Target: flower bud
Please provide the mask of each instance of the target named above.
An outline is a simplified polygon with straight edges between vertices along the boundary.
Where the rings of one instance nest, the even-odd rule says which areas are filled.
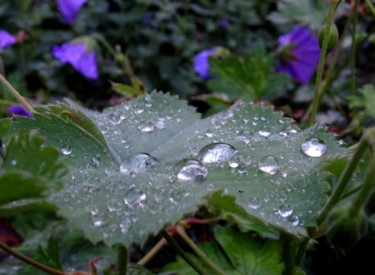
[[[352,214],[350,205],[344,205],[338,207],[334,209],[328,217],[327,224],[328,231],[327,236],[329,242],[333,247],[345,250],[352,248],[356,243],[360,240],[367,230],[368,225],[367,216],[362,208],[359,212],[357,216]]]
[[[330,28],[328,38],[328,43],[327,50],[328,52],[332,50],[336,44],[338,37],[339,36],[337,26],[333,23]],[[319,44],[322,49],[325,30],[325,26],[324,26],[320,29],[319,34]]]

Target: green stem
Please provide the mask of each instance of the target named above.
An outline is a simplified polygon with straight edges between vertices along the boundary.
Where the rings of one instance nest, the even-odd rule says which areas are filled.
[[[295,259],[296,251],[295,241],[292,240],[288,238],[285,242],[284,244],[283,253],[283,257],[285,265],[285,269],[283,273],[285,275],[295,275],[296,273]]]
[[[7,246],[7,245],[0,241],[0,248],[9,254],[28,264],[33,266],[36,268],[48,273],[48,274],[59,275],[68,275],[68,273],[63,272],[37,262],[30,258],[15,251],[11,248]]]
[[[127,249],[124,245],[120,244],[119,245],[117,249],[117,259],[118,275],[125,275],[127,274],[128,258],[128,253]]]
[[[353,96],[356,92],[356,78],[355,74],[356,58],[356,32],[358,17],[358,8],[359,0],[355,0],[353,11],[352,34],[352,45],[351,52],[350,56],[351,60],[350,68],[351,72],[351,76],[350,80],[351,86],[351,93]]]
[[[306,239],[302,241],[299,246],[297,252],[294,263],[295,263],[296,266],[301,266],[301,264],[304,258],[305,254],[309,241],[309,239]]]
[[[191,258],[188,254],[183,251],[183,250],[165,230],[163,230],[162,229],[161,234],[167,241],[180,255],[198,274],[203,275],[208,275],[205,271],[200,268]]]
[[[35,113],[35,111],[33,108],[20,94],[4,77],[1,73],[0,76],[0,81],[13,95],[26,109],[32,113]]]
[[[327,20],[324,31],[324,37],[320,57],[317,73],[315,89],[314,96],[312,104],[312,110],[310,120],[310,125],[313,125],[315,123],[315,119],[316,115],[319,105],[320,90],[321,90],[323,75],[324,67],[326,59],[327,51],[328,47],[329,33],[332,25],[334,21],[335,12],[337,7],[340,2],[341,1],[335,1],[331,0],[330,2],[330,6]]]
[[[116,58],[117,54],[115,50],[114,49],[102,35],[97,33],[93,33],[92,35],[91,33],[91,37],[95,39],[101,43],[102,43],[104,47],[108,50],[113,57]]]
[[[165,238],[162,238],[144,257],[137,262],[138,265],[145,265],[160,251],[167,242]]]
[[[317,219],[317,224],[319,225],[324,222],[328,214],[331,210],[341,198],[357,166],[368,145],[366,135],[361,139],[361,140],[353,156],[346,166],[344,170],[339,179],[339,181],[336,187],[322,211],[319,215]]]
[[[188,235],[184,229],[181,225],[177,225],[176,227],[176,231],[184,240],[196,254],[201,260],[203,262],[214,271],[215,271],[215,274],[219,274],[224,275],[226,274],[222,272],[221,269],[216,266],[202,251],[191,239]]]
[[[365,0],[365,1],[368,6],[370,10],[373,14],[375,17],[375,8],[373,4],[372,4],[370,0]]]
[[[116,61],[118,60],[118,56],[121,55],[121,62],[123,62],[125,74],[126,73],[129,77],[131,79],[135,76],[129,59],[127,55],[123,53],[117,52],[108,42],[101,34],[95,33],[91,35],[94,39],[98,40],[99,42],[103,44],[103,45],[110,53]]]

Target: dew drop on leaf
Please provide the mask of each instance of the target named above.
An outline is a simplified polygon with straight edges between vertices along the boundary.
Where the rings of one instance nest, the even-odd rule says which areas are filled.
[[[251,197],[249,204],[248,202],[248,207],[252,209],[259,209],[261,205],[260,201],[257,197],[253,197],[252,199]]]
[[[298,226],[299,224],[299,220],[298,216],[292,215],[288,218],[288,221],[294,226]]]
[[[205,166],[200,162],[199,161],[190,159],[191,160],[185,160],[180,164],[178,169],[177,176],[178,181],[183,182],[192,182],[199,183],[203,182],[206,177],[208,173],[208,172]]]
[[[146,170],[155,166],[158,162],[158,160],[150,155],[146,153],[139,153],[127,159],[121,163],[120,168],[120,172],[126,175],[136,174],[145,172]]]
[[[138,205],[144,201],[146,200],[146,194],[144,193],[139,189],[135,187],[130,187],[130,189],[125,195],[124,201],[125,205],[131,206],[132,207]]]
[[[271,156],[264,156],[258,163],[258,168],[262,171],[269,174],[273,175],[277,173],[279,171],[280,167],[278,161],[275,157]]]
[[[72,148],[68,145],[66,145],[62,147],[61,150],[62,154],[65,155],[70,155],[72,151]]]
[[[326,145],[323,140],[322,140],[319,138],[314,137],[307,139],[301,146],[301,148],[304,154],[311,157],[321,157],[326,151]]]
[[[224,143],[211,143],[202,148],[198,154],[198,159],[203,163],[213,163],[224,162],[230,160],[237,152],[236,148],[235,148],[231,145]]]
[[[288,217],[292,215],[293,213],[293,208],[289,205],[285,204],[287,205],[283,205],[279,208],[278,213],[281,217]]]
[[[270,131],[268,127],[266,126],[265,126],[261,128],[258,132],[259,135],[264,137],[268,137],[270,135]]]
[[[148,122],[143,122],[140,126],[139,124],[138,130],[142,133],[149,133],[153,131],[154,129],[154,125],[152,123]]]
[[[124,118],[121,116],[115,113],[111,113],[109,116],[109,121],[110,119],[111,124],[115,126],[120,124]]]
[[[159,118],[155,124],[156,128],[160,129],[164,129],[166,125],[165,124],[165,120],[161,118]]]

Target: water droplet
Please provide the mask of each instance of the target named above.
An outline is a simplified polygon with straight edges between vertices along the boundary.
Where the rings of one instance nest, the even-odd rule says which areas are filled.
[[[140,126],[139,124],[138,130],[142,133],[149,133],[153,131],[154,129],[154,125],[152,123],[148,122],[143,122]]]
[[[252,199],[251,197],[249,204],[248,202],[248,207],[252,209],[259,209],[261,205],[260,201],[257,197],[253,197]]]
[[[71,147],[68,145],[66,145],[62,147],[61,150],[62,154],[65,155],[70,155],[72,151]]]
[[[165,120],[160,118],[155,124],[156,128],[160,129],[164,129],[166,125],[165,124]]]
[[[298,226],[299,224],[299,220],[298,216],[291,215],[288,219],[288,220],[292,225],[293,226]]]
[[[209,130],[206,131],[205,135],[210,138],[214,136],[214,135],[213,131],[209,129]]]
[[[278,172],[280,167],[279,166],[278,160],[275,157],[271,156],[265,156],[267,157],[263,157],[258,163],[258,168],[262,171],[269,174],[273,175],[277,173]]]
[[[301,146],[301,148],[304,154],[311,157],[321,157],[326,151],[326,145],[322,139],[313,137],[306,140]]]
[[[124,118],[124,117],[121,116],[115,113],[111,113],[109,116],[109,121],[110,119],[111,124],[115,126],[120,124]]]
[[[227,161],[233,157],[237,152],[237,150],[231,145],[224,143],[211,143],[202,148],[198,154],[198,159],[203,163],[212,163],[223,162]]]
[[[145,172],[146,170],[151,168],[155,166],[159,161],[157,159],[146,153],[141,153],[136,155],[135,155],[122,162],[120,166],[120,172],[127,175],[132,175],[132,174],[136,175],[136,174]]]
[[[239,141],[243,141],[246,145],[247,144],[250,142],[250,135],[251,135],[249,131],[245,130],[242,130],[244,131],[240,131],[236,136],[235,139]]]
[[[199,183],[203,182],[209,172],[207,170],[202,163],[196,160],[189,159],[191,160],[184,160],[179,166],[179,168],[177,174],[177,179],[181,182],[194,182]]]
[[[279,208],[278,213],[281,217],[288,217],[292,215],[293,213],[293,208],[289,205],[285,204],[287,205],[283,205]]]
[[[124,203],[129,206],[132,207],[136,205],[140,205],[142,202],[146,200],[146,194],[141,191],[140,189],[133,187],[126,193],[124,200]]]
[[[270,131],[268,127],[267,126],[263,126],[258,132],[258,134],[264,137],[268,137],[270,135]]]
[[[130,220],[123,220],[125,221],[121,222],[119,226],[120,226],[120,230],[122,234],[126,234],[127,233],[129,229],[131,224]]]
[[[228,165],[232,168],[236,168],[241,164],[242,160],[241,156],[237,155],[234,155],[230,160],[229,158]]]

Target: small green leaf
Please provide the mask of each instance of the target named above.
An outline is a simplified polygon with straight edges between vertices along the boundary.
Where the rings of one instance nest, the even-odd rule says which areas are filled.
[[[140,94],[139,90],[131,86],[125,84],[113,82],[111,82],[112,88],[112,89],[120,94],[126,98],[131,98],[136,96]]]
[[[18,200],[29,198],[39,198],[43,196],[43,192],[47,189],[47,182],[42,182],[39,178],[29,174],[30,173],[14,172],[10,172],[6,173],[0,173],[0,206]]]
[[[292,0],[285,0],[277,3],[277,11],[271,13],[268,17],[275,25],[286,24],[295,24],[296,21],[303,25],[307,25],[314,29],[318,29],[322,26],[327,15],[328,8],[326,1],[322,0],[310,0],[306,1]]]
[[[214,231],[216,238],[226,253],[226,255],[229,259],[237,274],[257,275],[270,274],[282,274],[284,267],[280,260],[281,252],[282,248],[280,242],[273,241],[252,236],[248,234],[239,233],[233,229],[219,226],[217,226]]]
[[[214,230],[215,237],[217,242],[203,243],[198,244],[199,248],[207,255],[209,259],[217,265],[225,274],[232,275],[261,275],[265,274],[274,275],[281,275],[284,269],[284,265],[280,260],[282,247],[280,243],[275,241],[264,239],[247,234],[241,233],[230,228],[216,226]],[[190,266],[179,257],[177,257],[177,261],[169,264],[163,267],[163,271],[181,275],[191,275],[196,274]],[[192,257],[196,263],[203,268],[205,268],[204,263],[194,256]]]
[[[34,260],[40,263],[53,268],[57,270],[62,270],[62,267],[60,262],[59,249],[58,244],[56,239],[50,238],[48,242],[48,244],[46,248],[38,247],[36,254],[31,258]],[[24,265],[24,266],[18,273],[18,274],[23,275],[35,274],[36,275],[43,275],[46,273],[30,265]]]
[[[375,89],[374,85],[366,85],[359,90],[363,97],[355,96],[350,96],[349,99],[349,104],[350,108],[358,107],[366,109],[365,110],[366,114],[372,118],[373,119],[375,119]]]
[[[29,132],[25,132],[17,136],[12,136],[7,146],[0,172],[0,205],[6,204],[17,200],[33,198],[41,198],[45,196],[48,189],[56,189],[59,185],[59,180],[67,171],[66,166],[58,161],[59,154],[56,148],[49,146],[44,146],[44,138]]]
[[[290,80],[285,74],[275,74],[273,71],[274,66],[272,57],[264,52],[264,50],[259,49],[251,54],[245,54],[244,57],[240,58],[233,56],[223,59],[210,58],[210,72],[216,77],[208,82],[208,86],[212,91],[226,93],[231,100],[235,100],[239,98],[246,99],[261,99],[261,98],[274,96],[278,93],[282,92],[290,81]]]

